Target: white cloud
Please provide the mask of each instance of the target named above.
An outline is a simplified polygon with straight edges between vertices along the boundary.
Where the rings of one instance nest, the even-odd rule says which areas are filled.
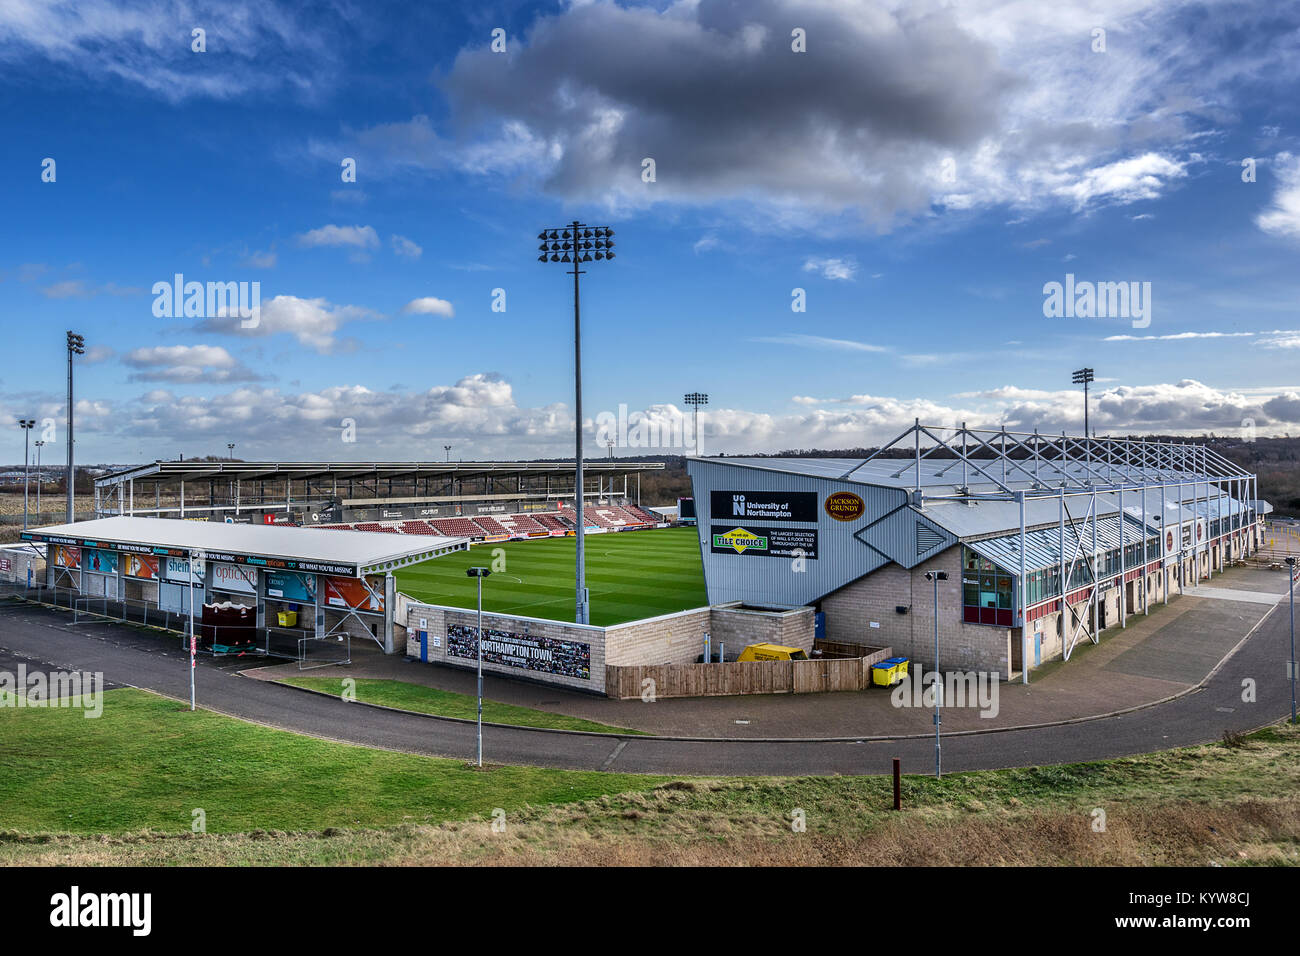
[[[391,237],[391,243],[393,250],[399,257],[411,259],[417,259],[422,255],[423,249],[418,244],[407,238],[396,234]]]
[[[1279,185],[1272,198],[1271,205],[1257,216],[1255,221],[1258,227],[1269,234],[1291,238],[1300,238],[1300,157],[1284,152],[1275,156],[1276,172]]]
[[[377,247],[380,239],[372,226],[341,226],[329,224],[302,234],[298,238],[298,243],[305,247],[333,247],[344,246],[362,249]]]
[[[834,258],[810,257],[804,263],[803,268],[804,272],[819,272],[825,279],[838,280],[853,280],[858,267],[854,257]]]
[[[1069,199],[1077,212],[1098,200],[1111,200],[1123,203],[1158,198],[1171,181],[1186,176],[1186,163],[1152,152],[1121,160],[1084,171],[1076,180],[1055,190],[1056,194]]]
[[[122,357],[122,363],[137,370],[128,378],[132,381],[143,381],[185,383],[229,382],[254,380],[257,376],[243,365],[223,347],[206,345],[179,345],[135,348]]]
[[[101,85],[127,85],[173,103],[196,97],[230,99],[252,94],[289,94],[309,101],[340,72],[340,37],[349,32],[351,13],[345,8],[324,7],[307,12],[283,5],[237,0],[142,0],[132,3],[97,0],[50,2],[15,0],[0,5],[0,61],[9,77],[26,72],[36,81],[56,70],[62,77],[79,76]],[[193,53],[191,31],[198,25],[206,31],[207,53]]]
[[[844,350],[862,352],[881,353],[889,351],[887,347],[858,341],[805,334],[789,334],[778,336],[756,337],[752,341],[770,344],[789,345],[823,350],[840,351]]]
[[[244,327],[244,321],[237,315],[203,319],[195,328],[199,331],[250,337],[263,337],[281,333],[292,334],[301,345],[322,353],[335,350],[339,344],[334,334],[345,322],[378,317],[371,310],[351,305],[335,305],[322,298],[305,299],[290,295],[279,295],[261,304],[259,322],[253,327]]]
[[[454,307],[449,301],[433,297],[422,297],[413,300],[404,305],[400,311],[404,314],[413,314],[432,315],[447,318],[454,317]]]

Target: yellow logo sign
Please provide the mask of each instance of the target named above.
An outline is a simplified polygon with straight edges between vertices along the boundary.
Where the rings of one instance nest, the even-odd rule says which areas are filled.
[[[713,536],[714,547],[729,547],[742,554],[748,549],[767,550],[767,537],[756,535],[744,529],[737,528],[728,533]]]

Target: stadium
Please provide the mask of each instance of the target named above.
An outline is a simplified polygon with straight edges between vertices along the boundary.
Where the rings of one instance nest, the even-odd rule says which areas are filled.
[[[940,668],[974,669],[1023,678],[1046,660],[1069,657],[1081,638],[1097,643],[1101,631],[1189,589],[1259,549],[1268,504],[1255,499],[1255,476],[1202,445],[1038,435],[995,430],[926,427],[919,422],[864,460],[767,458],[694,459],[690,465],[710,602],[759,601],[816,607],[819,632],[834,641],[890,645],[896,653],[932,659],[937,624]]]
[[[859,665],[848,683],[828,671],[807,682],[812,689],[857,689],[870,664],[893,655],[930,659],[937,632],[939,666],[1024,680],[1047,660],[1069,660],[1077,645],[1190,589],[1258,550],[1268,505],[1255,499],[1255,476],[1201,445],[923,426],[919,423],[862,461],[822,458],[691,458],[688,462],[698,524],[673,527],[639,502],[640,475],[664,468],[661,462],[592,461],[584,489],[585,535],[609,535],[587,545],[591,623],[574,623],[575,507],[572,462],[158,462],[101,476],[95,483],[95,519],[23,534],[51,549],[38,586],[73,610],[183,627],[191,592],[208,652],[296,656],[303,666],[350,659],[354,645],[452,667],[472,664],[478,594],[466,568],[489,565],[496,575],[484,590],[486,670],[595,694],[629,696],[645,676],[690,692],[693,667],[732,662],[749,643],[768,642]],[[737,679],[733,670],[719,693],[772,692],[771,683]]]

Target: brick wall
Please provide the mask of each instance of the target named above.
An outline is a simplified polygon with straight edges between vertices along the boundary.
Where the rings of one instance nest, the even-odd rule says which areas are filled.
[[[891,564],[824,597],[820,605],[826,616],[826,635],[829,640],[892,646],[895,654],[924,662],[928,668],[934,664],[934,584],[923,577],[926,571],[945,570],[949,580],[938,582],[940,669],[992,671],[1008,675],[1010,663],[1010,629],[970,624],[961,621],[961,590],[960,547],[953,547],[910,570]],[[896,611],[900,605],[907,609],[903,615]]]
[[[815,611],[809,607],[786,609],[759,610],[732,604],[713,607],[711,618],[711,636],[715,646],[719,642],[725,642],[727,660],[733,660],[748,645],[756,643],[771,643],[779,645],[797,647],[810,653],[815,634]]]
[[[605,629],[597,627],[484,612],[483,620],[484,631],[497,630],[528,638],[545,638],[587,644],[589,659],[589,675],[585,678],[553,673],[517,664],[484,662],[483,671],[548,683],[596,693],[605,693]],[[429,662],[476,670],[477,659],[448,654],[448,628],[454,625],[477,627],[477,611],[412,603],[407,606],[406,654],[417,659],[421,657],[421,630],[426,634],[426,658]]]

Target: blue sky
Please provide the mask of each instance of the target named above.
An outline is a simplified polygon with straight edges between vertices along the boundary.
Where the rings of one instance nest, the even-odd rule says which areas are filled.
[[[589,441],[604,440],[595,418],[624,406],[667,425],[678,417],[683,391],[708,391],[703,450],[733,453],[871,444],[922,421],[1079,431],[1083,409],[1069,372],[1085,363],[1097,370],[1093,423],[1103,432],[1300,433],[1300,15],[1266,4],[1099,2],[1082,4],[755,2],[364,5],[89,3],[0,6],[0,104],[9,146],[0,156],[7,227],[0,236],[0,298],[11,359],[0,370],[0,415],[56,420],[51,451],[63,455],[63,330],[81,331],[90,351],[78,369],[78,458],[114,462],[224,452],[252,458],[441,457],[565,455],[572,427],[571,281],[560,265],[536,263],[537,229],[577,218],[616,229],[617,259],[589,265],[583,293],[585,405]],[[153,287],[179,273],[192,282],[260,282],[261,313],[255,329],[223,316],[155,317]],[[1045,317],[1045,283],[1077,282],[1150,284],[1149,326],[1125,317]],[[356,183],[341,179],[343,159],[356,159]]]

